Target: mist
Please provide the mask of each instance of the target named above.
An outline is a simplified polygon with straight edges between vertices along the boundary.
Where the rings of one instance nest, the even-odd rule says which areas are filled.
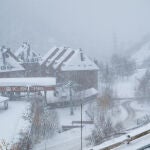
[[[150,9],[150,1],[146,0],[0,0],[0,45],[5,45],[11,48],[14,52],[25,40],[31,44],[32,48],[41,53],[42,55],[48,51],[51,47],[55,46],[68,46],[74,48],[82,48],[89,56],[94,57],[98,59],[106,59],[110,57],[112,53],[124,52],[126,49],[138,41],[144,36],[150,32],[150,23],[149,19]],[[115,44],[117,47],[113,48]]]

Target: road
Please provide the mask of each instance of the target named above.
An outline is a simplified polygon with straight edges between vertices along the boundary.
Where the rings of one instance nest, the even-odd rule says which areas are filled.
[[[127,101],[122,104],[122,105],[125,109],[127,111],[128,115],[125,121],[126,122],[132,122],[136,115],[135,111],[131,106],[131,102],[133,101]]]

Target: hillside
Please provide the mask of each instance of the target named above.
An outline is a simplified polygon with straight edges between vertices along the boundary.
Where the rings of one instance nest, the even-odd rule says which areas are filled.
[[[150,62],[149,64],[150,56],[150,41],[149,41],[145,43],[138,49],[132,54],[131,59],[135,60],[136,63],[138,68],[143,68],[144,66],[144,68],[148,66],[149,66]]]

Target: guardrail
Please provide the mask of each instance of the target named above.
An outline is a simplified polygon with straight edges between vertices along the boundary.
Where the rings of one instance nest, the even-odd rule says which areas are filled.
[[[75,124],[82,124],[80,123],[85,124],[94,124],[94,121],[81,121],[83,122],[79,121],[72,121],[72,125]]]
[[[150,129],[148,130],[147,130],[138,134],[134,136],[131,136],[130,139],[126,139],[119,142],[117,142],[108,146],[107,146],[103,148],[98,149],[100,150],[108,150],[121,146],[123,144],[127,143],[128,142],[129,143],[139,138],[144,136],[145,135],[150,134]]]
[[[81,125],[75,125],[77,126],[73,125],[63,125],[62,128],[63,131],[65,131],[76,128],[81,128]],[[82,125],[82,127],[83,127],[83,126]]]

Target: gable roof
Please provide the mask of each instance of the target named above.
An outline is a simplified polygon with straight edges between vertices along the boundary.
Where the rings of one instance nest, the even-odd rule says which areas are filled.
[[[25,42],[18,48],[19,49],[15,52],[15,56],[19,59],[20,62],[25,63],[35,63],[40,61],[41,59],[41,58],[40,54],[39,54],[35,52],[31,49],[29,44]]]
[[[54,47],[51,49],[43,56],[41,62],[40,60],[40,65],[41,65],[45,64],[48,60],[49,59],[54,55],[55,55],[55,52],[56,54],[58,50],[57,47]]]
[[[51,66],[55,69],[57,69],[73,52],[74,54],[74,52],[71,48],[67,47],[55,47],[51,49],[50,49],[44,57],[43,57],[41,62],[39,63],[42,65]]]
[[[24,69],[20,64],[17,59],[10,50],[11,49],[5,48],[4,46],[0,48],[0,72],[4,72],[19,71],[24,70]]]
[[[77,49],[79,50],[75,50],[74,56],[73,54],[66,62],[64,62],[61,68],[62,71],[68,71],[83,70],[99,70],[97,66],[89,57],[85,55],[81,49]]]
[[[55,47],[51,49],[47,52],[47,53],[43,58],[41,62],[40,63],[41,65],[45,65],[47,67],[51,66],[54,70],[58,69],[59,67],[62,71],[66,71],[71,70],[69,71],[76,70],[98,70],[98,69],[97,65],[84,54],[83,54],[82,50],[73,50],[72,48],[66,47]]]

